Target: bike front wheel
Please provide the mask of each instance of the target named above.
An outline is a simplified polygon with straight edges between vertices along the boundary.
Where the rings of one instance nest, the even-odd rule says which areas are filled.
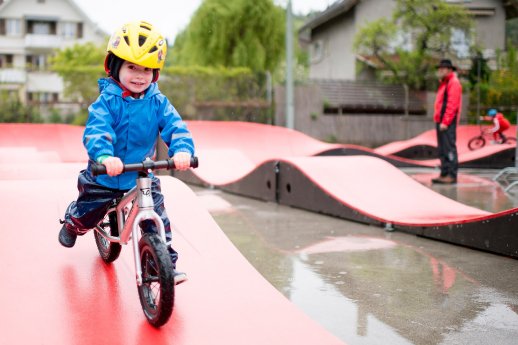
[[[506,137],[505,142],[504,140],[503,144],[514,145],[516,145],[517,140],[515,139],[517,138],[511,137]]]
[[[173,266],[166,246],[157,234],[144,234],[139,242],[140,259],[142,271],[142,284],[138,287],[138,291],[143,311],[149,323],[155,327],[159,327],[165,324],[169,319],[172,313],[174,305],[174,287]]]
[[[473,151],[481,148],[485,146],[486,142],[486,140],[481,136],[477,136],[479,137],[472,138],[468,143],[468,148]]]
[[[94,235],[97,247],[100,255],[104,262],[110,263],[116,260],[119,256],[122,248],[120,244],[111,242],[104,237],[95,229]],[[115,237],[118,236],[118,230],[116,216],[116,212],[109,212],[105,217],[99,225],[104,231],[105,233]]]

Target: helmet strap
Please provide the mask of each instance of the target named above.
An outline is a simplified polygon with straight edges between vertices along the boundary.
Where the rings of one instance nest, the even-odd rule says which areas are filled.
[[[122,66],[124,60],[120,58],[114,54],[110,52],[106,56],[104,64],[104,68],[109,77],[112,77],[114,80],[119,81],[119,73]],[[160,70],[158,69],[153,69],[153,76],[152,83],[157,82],[159,78]]]
[[[153,76],[152,83],[157,82],[159,78],[160,70],[158,69],[153,69]]]
[[[137,94],[132,92],[123,85],[120,81],[116,80],[112,77],[110,77],[122,90],[122,95],[121,93],[122,98],[124,98],[130,96],[136,99],[142,98],[141,97],[144,93],[145,95],[145,91]]]
[[[104,65],[106,73],[115,80],[119,82],[119,76],[120,68],[121,68],[124,61],[124,60],[120,58],[111,52],[106,56]]]

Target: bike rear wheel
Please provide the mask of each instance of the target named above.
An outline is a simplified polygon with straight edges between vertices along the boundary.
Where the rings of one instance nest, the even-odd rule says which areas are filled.
[[[515,145],[517,141],[515,137],[506,137],[505,142],[504,140],[503,144]]]
[[[143,235],[139,242],[139,248],[142,271],[142,285],[137,287],[143,311],[149,323],[155,327],[159,327],[165,324],[169,319],[172,313],[174,305],[174,287],[173,266],[166,246],[157,234],[152,233]]]
[[[111,242],[104,237],[95,229],[94,235],[97,247],[100,255],[104,262],[109,263],[113,262],[119,257],[122,247],[119,243],[115,243]],[[118,236],[118,230],[116,216],[116,212],[109,212],[105,217],[99,226],[103,228],[106,233],[116,237]]]
[[[481,136],[477,136],[479,137],[475,137],[469,140],[468,144],[468,148],[473,151],[481,148],[485,146],[486,142],[486,140]]]

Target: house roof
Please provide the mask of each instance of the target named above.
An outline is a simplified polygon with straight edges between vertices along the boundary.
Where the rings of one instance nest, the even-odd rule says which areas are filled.
[[[338,0],[335,2],[325,10],[317,14],[306,22],[300,29],[299,32],[302,32],[308,30],[312,30],[347,12],[357,4],[361,0]],[[503,4],[506,14],[507,19],[518,17],[518,0],[502,0]]]
[[[300,28],[299,33],[308,29],[312,30],[329,21],[339,16],[344,13],[346,13],[360,1],[358,0],[339,0],[335,2],[324,11],[317,14],[308,21]]]

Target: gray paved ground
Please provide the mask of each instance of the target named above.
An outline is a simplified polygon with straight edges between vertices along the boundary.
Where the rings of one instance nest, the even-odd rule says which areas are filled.
[[[254,267],[283,294],[315,320],[349,344],[518,344],[518,260],[482,252],[397,232],[386,232],[382,229],[309,212],[220,192],[193,187],[197,194],[203,197],[219,225]],[[453,186],[430,186],[424,178],[423,183],[436,191],[465,203],[494,212],[512,207],[518,202],[489,181],[493,171],[465,171],[482,178]],[[408,170],[409,175],[420,174],[424,171]]]

